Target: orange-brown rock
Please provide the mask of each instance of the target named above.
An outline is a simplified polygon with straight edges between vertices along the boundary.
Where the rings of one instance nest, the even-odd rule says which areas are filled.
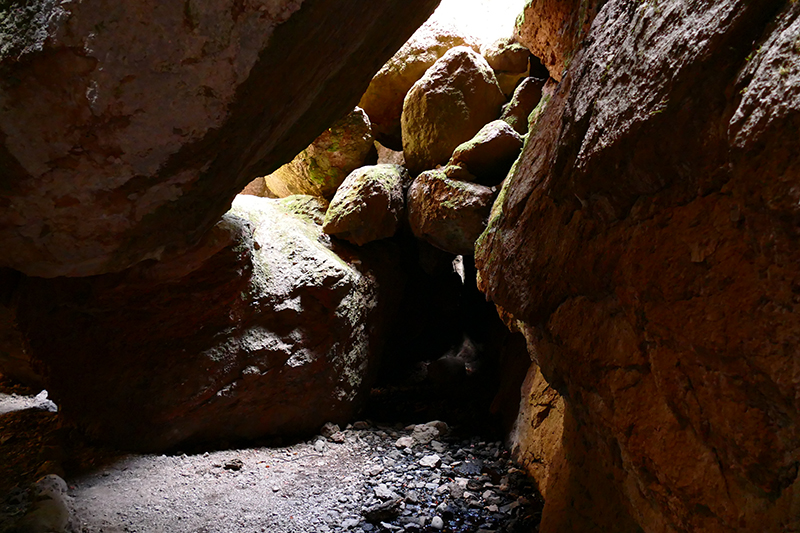
[[[334,0],[221,1],[204,3],[89,0],[68,3],[38,2],[23,10],[9,3],[0,8],[3,24],[0,52],[0,252],[0,264],[37,276],[82,276],[122,270],[142,260],[175,256],[198,242],[226,212],[234,196],[255,177],[266,175],[291,159],[335,121],[352,109],[377,70],[436,8],[435,0],[342,3]]]
[[[791,2],[694,1],[654,5],[607,1],[551,99],[539,112],[515,172],[507,181],[476,251],[482,287],[497,304],[521,323],[541,373],[564,400],[563,456],[548,467],[541,531],[750,532],[776,533],[800,529],[800,394],[799,318],[800,248],[796,222],[800,219],[800,153],[796,149],[800,112],[800,62],[794,53],[800,6]]]
[[[594,0],[530,0],[516,21],[515,38],[535,56],[539,58],[554,79],[561,81],[563,72],[567,69],[580,42],[587,34],[601,2]]]

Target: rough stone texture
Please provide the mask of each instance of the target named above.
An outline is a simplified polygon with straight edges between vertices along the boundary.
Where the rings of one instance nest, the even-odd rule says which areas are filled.
[[[546,84],[545,80],[529,77],[522,81],[515,91],[511,100],[502,108],[501,120],[505,121],[521,135],[525,135],[528,130],[529,115],[542,99],[543,94],[549,93],[551,95],[555,88],[555,83],[553,81],[552,90],[545,92],[544,88]]]
[[[198,247],[172,263],[144,263],[125,272],[85,278],[27,279],[20,300],[20,324],[31,344],[33,358],[44,366],[47,388],[58,403],[64,420],[85,430],[91,437],[130,449],[161,450],[193,442],[232,441],[272,434],[298,434],[316,431],[325,421],[345,422],[359,405],[362,392],[370,385],[386,319],[379,294],[383,284],[390,288],[396,281],[376,277],[378,260],[340,245],[336,254],[318,224],[297,214],[314,210],[315,198],[292,197],[283,201],[238,195],[231,210]],[[322,215],[319,203],[316,218]]]
[[[171,2],[89,0],[58,4],[44,0],[29,3],[18,21],[17,2],[0,7],[3,46],[0,61],[0,209],[0,264],[37,276],[88,275],[121,270],[147,258],[169,257],[197,243],[227,210],[233,197],[255,177],[269,174],[298,153],[331,124],[353,107],[376,71],[432,12],[437,0],[342,3],[334,0]]]
[[[447,162],[455,148],[472,137],[487,123],[497,118],[505,98],[498,85],[493,71],[482,57],[468,47],[455,47],[441,57],[409,91],[404,102],[402,120],[403,149],[409,171],[414,175]]]
[[[464,167],[475,177],[474,181],[480,184],[490,186],[498,185],[506,176],[514,161],[518,156],[523,144],[522,138],[507,122],[498,119],[486,125],[470,140],[458,146],[453,153],[449,164]]]
[[[405,209],[404,183],[410,181],[407,171],[401,166],[389,165],[366,166],[351,172],[339,188],[326,213],[323,225],[323,232],[343,239],[360,246],[372,241],[390,237],[394,235],[398,228]]]
[[[549,492],[540,531],[606,531],[611,511],[631,517],[645,532],[779,532],[800,530],[800,416],[797,288],[800,283],[799,209],[800,155],[796,147],[800,120],[800,4],[732,0],[646,3],[607,1],[549,103],[541,108],[513,177],[508,179],[475,255],[483,288],[489,297],[523,324],[531,351],[549,384],[565,397],[565,423],[565,446],[564,484]],[[581,515],[580,525],[565,517]]]
[[[540,59],[549,72],[552,78],[561,81],[563,73],[569,66],[580,42],[586,36],[599,7],[604,3],[598,0],[530,0],[517,19],[515,33],[516,40],[528,49],[532,54]]]
[[[369,118],[363,110],[358,107],[324,132],[290,162],[264,178],[267,191],[278,198],[297,194],[318,196],[330,199],[350,172],[366,164],[376,163],[377,157]]]
[[[442,170],[432,170],[421,173],[414,181],[408,191],[408,211],[409,223],[415,236],[426,241],[440,249],[458,255],[471,255],[474,251],[474,243],[485,227],[495,194],[490,188],[472,183],[458,181],[447,178]]]
[[[263,177],[258,177],[248,184],[239,194],[245,195],[249,195],[261,197],[272,197],[267,189],[266,184]]]
[[[449,50],[457,46],[467,46],[478,52],[480,48],[476,39],[460,31],[451,24],[432,18],[423,25],[375,75],[359,103],[369,116],[375,138],[384,145],[395,150],[402,150],[401,125],[401,117],[404,99],[407,93],[432,65]]]
[[[529,68],[529,63],[530,51],[522,45],[514,41],[513,38],[503,38],[481,47],[481,53],[495,72],[503,72],[519,74],[528,72]]]

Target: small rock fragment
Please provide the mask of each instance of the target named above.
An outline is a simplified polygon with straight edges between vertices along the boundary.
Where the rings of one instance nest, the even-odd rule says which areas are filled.
[[[422,466],[432,468],[437,468],[441,463],[441,459],[436,453],[431,455],[425,456],[418,462]]]

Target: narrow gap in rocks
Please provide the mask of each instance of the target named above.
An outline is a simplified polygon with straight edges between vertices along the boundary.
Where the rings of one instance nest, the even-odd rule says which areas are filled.
[[[0,508],[0,533],[15,531],[124,532],[326,532],[363,531],[528,532],[537,530],[543,503],[532,482],[516,467],[504,442],[518,415],[520,388],[530,362],[523,336],[508,331],[493,306],[477,288],[473,243],[485,226],[489,208],[521,147],[527,118],[539,98],[513,116],[503,108],[504,126],[511,148],[489,148],[489,156],[466,156],[485,141],[468,140],[483,126],[499,118],[500,110],[526,81],[540,97],[548,71],[524,49],[524,68],[506,72],[492,64],[493,93],[478,97],[476,107],[497,100],[476,123],[458,126],[476,130],[445,151],[453,160],[419,161],[404,131],[400,139],[400,114],[384,121],[364,97],[366,112],[358,109],[322,135],[310,148],[272,175],[256,179],[239,196],[272,198],[271,202],[295,202],[289,210],[332,236],[316,239],[354,265],[378,249],[370,241],[382,241],[403,274],[403,286],[395,291],[372,385],[354,422],[323,425],[319,435],[298,439],[232,440],[215,446],[183,444],[167,455],[127,454],[89,442],[81,432],[59,423],[57,408],[44,392],[0,376],[0,445],[7,459],[0,467],[0,492],[8,495]],[[463,2],[443,2],[427,38],[432,40],[410,54],[430,55],[413,80],[418,81],[451,48],[461,46],[470,61],[485,63],[479,54],[500,56],[510,40],[493,50],[492,17],[515,17],[525,2],[477,2],[475,19],[450,27],[442,26],[442,17],[465,14]],[[345,180],[370,163],[397,165],[402,201],[390,231],[380,234],[382,221],[361,220],[359,228],[329,219]],[[414,222],[413,187],[426,176],[447,183],[444,196],[427,195],[454,212],[455,227],[424,229]],[[319,153],[343,156],[331,168],[336,177],[315,175]],[[457,198],[464,185],[482,202],[479,213],[470,213],[472,198]],[[513,34],[513,21],[504,20],[505,36]],[[484,136],[495,140],[494,129]]]

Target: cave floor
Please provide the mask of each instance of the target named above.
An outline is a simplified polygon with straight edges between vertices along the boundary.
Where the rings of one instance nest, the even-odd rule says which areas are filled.
[[[383,531],[508,532],[536,532],[542,504],[529,480],[512,463],[500,442],[453,431],[425,444],[416,441],[410,446],[397,446],[398,438],[411,439],[413,425],[361,422],[328,438],[317,436],[304,441],[219,450],[195,450],[168,455],[125,454],[86,443],[76,432],[58,427],[57,415],[40,406],[2,414],[2,406],[25,397],[32,401],[35,392],[0,379],[0,533],[8,531],[29,506],[30,484],[43,473],[60,473],[68,482],[67,504],[72,514],[67,532],[177,532],[208,533]]]

